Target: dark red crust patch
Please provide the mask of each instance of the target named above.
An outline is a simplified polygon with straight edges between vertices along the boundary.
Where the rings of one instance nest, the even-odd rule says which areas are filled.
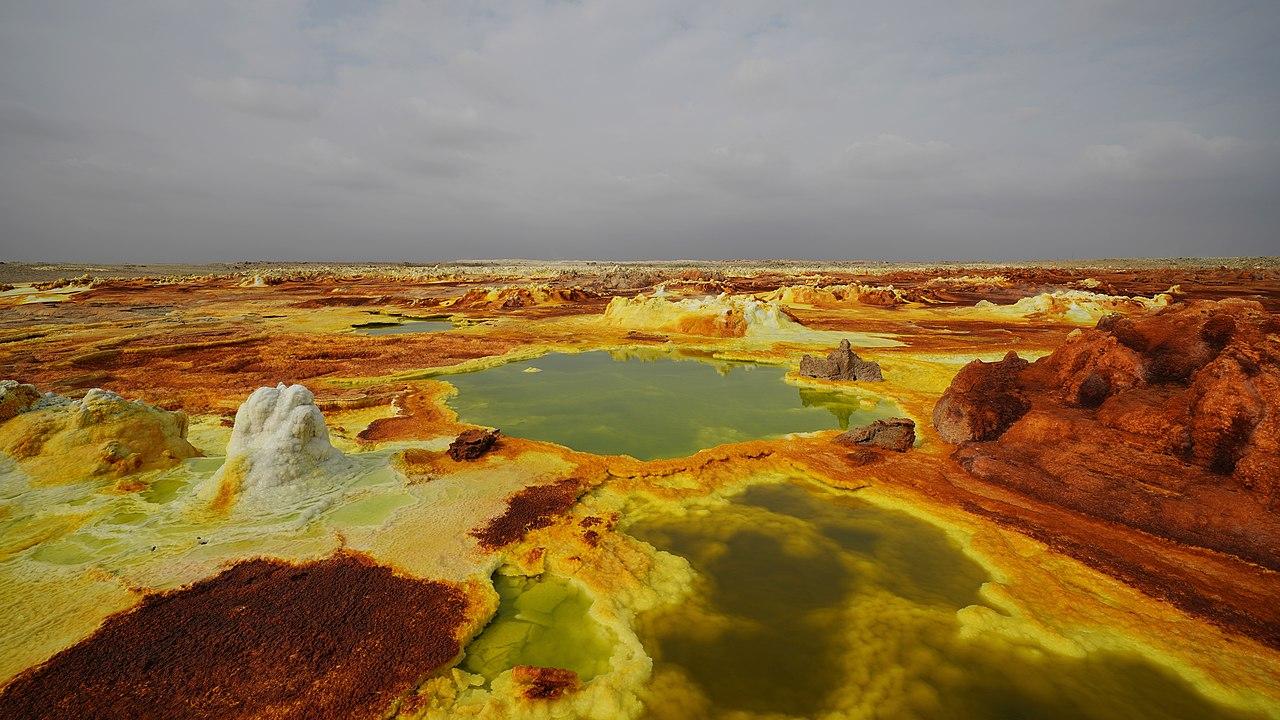
[[[154,718],[381,718],[390,705],[428,674],[453,660],[460,652],[456,634],[466,619],[467,598],[455,585],[402,577],[362,556],[345,553],[301,566],[270,560],[249,560],[184,589],[151,595],[136,609],[109,618],[93,635],[20,676],[0,692],[0,718],[82,718],[134,720]]]
[[[518,665],[513,668],[513,680],[520,689],[522,696],[531,700],[545,700],[556,699],[579,688],[579,679],[577,673],[571,670],[523,665]]]
[[[585,490],[580,480],[570,478],[548,485],[526,487],[510,497],[506,511],[489,522],[485,527],[471,532],[485,549],[496,549],[520,540],[530,531],[550,525],[553,519],[569,510]]]

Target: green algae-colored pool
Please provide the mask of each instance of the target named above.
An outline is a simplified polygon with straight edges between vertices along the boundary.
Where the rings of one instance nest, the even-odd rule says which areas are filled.
[[[614,638],[609,630],[588,615],[593,600],[577,584],[567,579],[548,575],[540,578],[494,575],[494,585],[501,598],[497,613],[482,633],[468,645],[460,667],[490,680],[519,664],[573,670],[583,682],[607,671]]]
[[[758,717],[1061,718],[1225,718],[1246,717],[1205,699],[1181,678],[1139,656],[1097,652],[1076,659],[1047,651],[1030,641],[1016,643],[990,633],[965,637],[956,614],[962,607],[983,604],[978,590],[989,577],[938,528],[902,512],[880,508],[845,494],[824,493],[805,485],[754,485],[727,506],[681,514],[645,514],[623,529],[631,535],[687,559],[702,579],[697,596],[673,608],[642,615],[638,631],[655,664],[650,719],[689,717],[749,719]]]
[[[790,433],[842,428],[897,414],[898,408],[889,400],[861,401],[851,394],[798,388],[783,382],[786,368],[742,363],[715,362],[666,354],[656,358],[619,357],[600,351],[577,354],[557,354],[444,378],[459,390],[448,402],[466,422],[497,427],[508,435],[555,442],[577,450],[601,454],[625,454],[641,459],[680,457],[717,445]]]

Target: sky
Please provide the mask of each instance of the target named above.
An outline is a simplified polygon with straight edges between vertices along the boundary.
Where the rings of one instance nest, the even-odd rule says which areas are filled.
[[[660,258],[979,259],[1280,255],[1280,2],[1078,0],[1071,2],[789,2],[658,0],[639,2],[259,2],[3,0],[0,4],[0,260],[180,263],[264,259],[432,261],[471,258]]]

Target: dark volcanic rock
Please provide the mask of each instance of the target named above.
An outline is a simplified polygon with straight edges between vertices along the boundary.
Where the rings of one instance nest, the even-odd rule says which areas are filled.
[[[800,374],[807,377],[831,380],[884,381],[878,363],[863,360],[852,350],[847,339],[841,341],[840,345],[825,358],[817,358],[806,354],[802,357],[800,365]]]
[[[976,359],[963,367],[935,405],[933,412],[933,423],[942,439],[955,444],[971,441],[984,441],[996,439],[1014,422],[1024,415],[1031,407],[1018,385],[1018,374],[1028,366],[1028,362],[1011,351],[1001,361],[988,363]]]
[[[489,430],[483,429],[471,429],[463,432],[451,443],[448,449],[448,454],[453,460],[461,462],[477,459],[493,448],[501,432],[496,429]]]
[[[913,446],[915,441],[915,423],[910,419],[897,417],[875,421],[867,425],[851,429],[836,438],[836,442],[847,444],[879,447],[899,452],[905,452]]]

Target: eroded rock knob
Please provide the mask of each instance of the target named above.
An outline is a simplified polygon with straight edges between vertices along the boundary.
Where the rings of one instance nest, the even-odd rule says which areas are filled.
[[[500,431],[496,429],[477,429],[464,430],[450,445],[447,452],[452,459],[459,462],[478,459],[493,448],[499,437]]]
[[[867,425],[851,429],[836,438],[836,442],[844,444],[878,447],[899,452],[905,452],[913,447],[915,440],[915,422],[908,418],[896,417],[874,421]]]
[[[828,354],[826,358],[818,358],[807,354],[802,357],[799,370],[802,376],[829,380],[846,381],[867,381],[878,382],[884,380],[878,363],[864,360],[853,351],[848,340],[844,338],[837,349]]]
[[[1011,351],[1002,360],[991,363],[975,360],[964,366],[953,379],[950,385],[935,405],[932,418],[934,426],[943,440],[957,444],[970,441],[983,441],[996,439],[1015,421],[1022,417],[1031,407],[1018,384],[1018,376],[1029,363]]]

